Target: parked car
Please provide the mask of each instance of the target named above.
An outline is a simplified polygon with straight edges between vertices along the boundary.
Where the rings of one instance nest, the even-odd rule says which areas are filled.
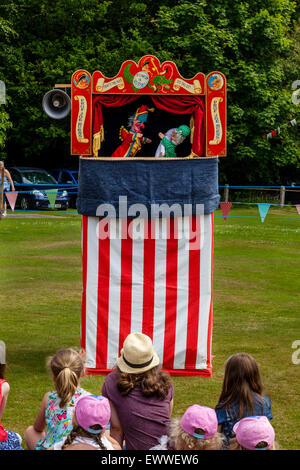
[[[76,208],[76,203],[78,192],[78,176],[79,172],[77,170],[61,169],[50,169],[49,171],[55,178],[60,185],[64,185],[66,190],[68,191],[69,197],[69,206],[75,208]]]
[[[59,186],[55,178],[50,173],[43,169],[27,167],[12,167],[8,169],[14,182],[15,190],[19,192],[17,200],[16,207],[20,207],[22,210],[39,209],[47,209],[51,207],[46,191],[48,189],[58,189],[54,209],[66,210],[69,205],[69,196],[67,190]]]

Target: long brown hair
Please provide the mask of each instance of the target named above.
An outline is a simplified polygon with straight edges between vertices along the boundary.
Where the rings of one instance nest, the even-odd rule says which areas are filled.
[[[139,374],[130,374],[122,372],[117,368],[118,374],[116,385],[118,389],[122,396],[128,395],[135,387],[139,386],[141,391],[142,395],[146,397],[156,396],[160,399],[164,400],[167,396],[170,388],[172,384],[170,377],[167,373],[161,371],[159,365],[143,373]]]
[[[52,357],[48,358],[48,366],[51,370],[55,378],[56,390],[61,400],[59,404],[62,409],[71,399],[77,389],[84,366],[83,356],[73,349],[69,348],[60,350]]]
[[[264,398],[262,397],[263,387],[262,381],[258,365],[254,358],[250,355],[245,353],[238,353],[229,357],[225,365],[225,370],[222,389],[216,408],[227,408],[239,403],[239,417],[241,418],[246,409],[248,415],[253,415],[254,409],[254,395],[260,401],[263,407]]]

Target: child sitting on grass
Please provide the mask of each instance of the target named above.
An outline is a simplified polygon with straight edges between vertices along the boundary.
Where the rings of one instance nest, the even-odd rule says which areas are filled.
[[[278,450],[279,446],[275,441],[275,432],[267,417],[263,416],[246,417],[239,421],[234,425],[233,430],[236,434],[235,438],[231,439],[228,448],[230,450]]]
[[[53,450],[71,450],[71,447],[77,448],[78,444],[83,445],[89,450],[91,450],[90,446],[99,450],[121,450],[120,446],[105,430],[105,429],[109,422],[111,413],[108,399],[101,396],[90,395],[80,398],[77,402],[73,416],[73,428],[70,434],[62,441],[57,443],[53,446]]]
[[[85,355],[84,351],[78,352],[71,348],[59,350],[53,357],[48,358],[48,366],[51,370],[56,389],[45,394],[42,400],[41,406],[34,425],[27,428],[24,435],[29,450],[45,450],[49,448],[69,434],[72,429],[72,421],[73,411],[76,403],[79,398],[90,393],[80,387],[80,380],[84,373]]]
[[[218,431],[218,423],[215,410],[211,408],[195,404],[189,407],[184,414],[181,419],[173,419],[171,422],[168,436],[163,436],[160,440],[160,444],[152,448],[152,450],[192,450],[196,451],[203,450],[222,450],[224,437]]]
[[[234,437],[233,427],[236,422],[247,416],[262,415],[266,416],[269,420],[273,418],[270,399],[263,395],[263,385],[258,365],[254,358],[248,354],[244,353],[237,353],[229,357],[225,364],[225,370],[222,389],[216,409],[219,426],[219,431],[223,433],[228,441]]]
[[[8,383],[5,379],[6,361],[6,347],[4,342],[0,340],[0,450],[23,450],[22,446],[21,448],[22,439],[20,435],[12,431],[4,429],[3,424],[2,426],[1,421],[7,402],[8,395],[10,391],[10,387]]]

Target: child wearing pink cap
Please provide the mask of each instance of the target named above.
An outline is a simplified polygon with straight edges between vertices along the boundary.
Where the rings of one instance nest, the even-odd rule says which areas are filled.
[[[218,423],[215,410],[211,408],[195,404],[189,407],[185,412],[181,419],[174,419],[171,421],[168,441],[169,446],[174,450],[221,450],[223,447],[223,436],[218,431]],[[159,445],[151,449],[153,450],[167,450],[167,440],[162,438]]]
[[[265,416],[254,416],[243,418],[234,425],[233,430],[237,436],[230,440],[228,450],[278,450],[278,445],[275,441],[275,432],[267,417]]]
[[[82,396],[77,402],[73,416],[73,428],[69,435],[61,441],[55,444],[51,450],[69,450],[73,446],[87,446],[86,449],[95,448],[98,450],[121,450],[120,446],[106,431],[106,427],[109,422],[111,414],[109,402],[105,397],[93,395]]]

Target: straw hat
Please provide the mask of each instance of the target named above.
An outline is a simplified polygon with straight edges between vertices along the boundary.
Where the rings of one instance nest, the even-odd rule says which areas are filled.
[[[142,333],[132,333],[128,335],[123,344],[123,348],[121,351],[121,357],[118,358],[117,363],[118,368],[123,372],[133,374],[139,374],[147,371],[159,365],[159,358],[153,348],[152,340],[146,335]]]

